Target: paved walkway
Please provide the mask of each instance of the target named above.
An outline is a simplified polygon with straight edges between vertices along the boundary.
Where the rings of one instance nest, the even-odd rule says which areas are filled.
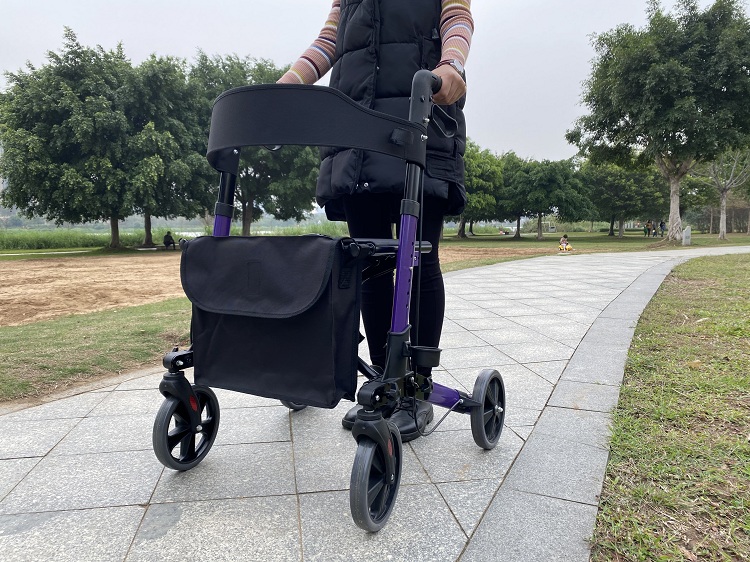
[[[1,409],[0,488],[0,557],[4,560],[139,561],[230,560],[253,561],[545,561],[586,562],[608,453],[610,414],[617,402],[627,351],[638,317],[666,275],[677,263],[698,255],[750,252],[750,246],[618,254],[556,255],[452,273],[445,278],[448,294],[441,369],[434,375],[438,382],[470,391],[481,368],[493,367],[503,375],[507,391],[506,427],[496,450],[484,451],[473,443],[468,416],[452,413],[434,435],[406,444],[402,484],[391,521],[379,534],[367,534],[352,524],[348,502],[348,484],[356,446],[339,421],[351,403],[341,403],[335,411],[311,408],[292,413],[275,401],[218,390],[222,423],[214,447],[199,467],[181,474],[162,467],[151,450],[151,427],[162,398],[156,389],[162,373],[159,367],[113,379],[111,385],[11,412]]]

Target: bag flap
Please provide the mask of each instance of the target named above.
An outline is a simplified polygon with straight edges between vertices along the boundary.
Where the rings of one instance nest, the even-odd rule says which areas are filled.
[[[299,314],[310,308],[321,296],[330,279],[338,240],[323,236],[217,237],[207,236],[184,242],[182,247],[181,278],[183,288],[190,301],[201,309],[214,313],[271,318],[285,318]]]

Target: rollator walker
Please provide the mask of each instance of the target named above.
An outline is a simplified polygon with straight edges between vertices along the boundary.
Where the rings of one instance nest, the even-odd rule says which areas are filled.
[[[451,411],[470,415],[473,440],[483,449],[494,449],[502,433],[505,411],[505,389],[501,375],[494,369],[482,369],[470,394],[441,385],[418,373],[417,367],[438,367],[441,350],[413,343],[409,321],[413,271],[422,254],[431,251],[429,243],[422,242],[419,227],[428,128],[433,112],[432,94],[440,89],[440,79],[425,69],[414,75],[408,121],[367,109],[331,87],[300,85],[259,85],[232,89],[218,97],[213,108],[207,158],[221,176],[212,235],[182,242],[181,282],[192,305],[191,348],[169,352],[162,360],[166,371],[158,389],[166,397],[153,424],[153,445],[156,456],[165,466],[181,472],[193,468],[206,457],[217,435],[220,417],[219,403],[210,386],[278,399],[293,411],[309,406],[334,408],[343,397],[362,405],[351,432],[358,445],[350,479],[350,506],[354,523],[368,532],[378,532],[386,523],[394,506],[402,475],[403,447],[399,431],[389,418],[405,397],[425,401],[449,410],[431,427],[430,434]],[[229,235],[242,146],[282,147],[288,144],[368,150],[400,158],[406,167],[398,240],[334,238],[316,235],[243,237]],[[387,340],[387,361],[382,374],[358,357],[361,284],[379,275],[392,275],[396,273],[391,325]],[[195,384],[190,384],[183,371],[193,366]],[[357,371],[367,379],[357,393]]]

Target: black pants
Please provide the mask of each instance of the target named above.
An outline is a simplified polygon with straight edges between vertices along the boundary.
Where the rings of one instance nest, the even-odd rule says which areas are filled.
[[[410,324],[418,327],[418,334],[412,333],[412,340],[423,346],[438,347],[442,328],[445,305],[445,293],[438,252],[441,232],[447,201],[441,198],[425,196],[422,221],[422,238],[432,244],[432,252],[420,255],[420,266],[414,269],[413,279],[416,284],[421,268],[420,303],[418,312],[414,298],[417,290],[412,291],[412,300],[410,312]],[[344,197],[344,206],[350,237],[393,238],[393,223],[398,231],[401,196],[397,194],[375,194],[365,193]],[[385,349],[388,331],[390,330],[394,292],[393,276],[384,275],[367,281],[362,285],[362,316],[372,364],[385,367]],[[430,369],[419,369],[425,374],[429,374]]]

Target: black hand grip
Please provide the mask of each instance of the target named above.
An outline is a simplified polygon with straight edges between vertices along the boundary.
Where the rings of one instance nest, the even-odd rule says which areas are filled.
[[[442,79],[440,76],[433,74],[432,93],[435,94],[439,92],[439,91],[442,87]]]

